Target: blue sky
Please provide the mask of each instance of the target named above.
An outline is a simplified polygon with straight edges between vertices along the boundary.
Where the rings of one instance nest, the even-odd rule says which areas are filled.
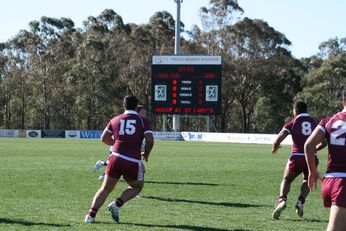
[[[317,0],[238,0],[239,5],[245,10],[244,16],[254,19],[255,18],[264,20],[271,26],[285,35],[292,43],[291,50],[293,55],[298,58],[311,56],[318,52],[318,47],[321,42],[326,41],[330,38],[338,37],[339,38],[346,37],[345,25],[346,21],[346,1],[342,0],[331,0],[327,1]],[[176,5],[174,0],[61,0],[57,1],[47,0],[32,0],[28,1],[20,0],[1,0],[1,11],[0,18],[1,22],[0,31],[0,42],[4,42],[18,33],[20,29],[28,29],[28,22],[35,20],[39,20],[41,16],[56,17],[56,18],[65,17],[71,18],[75,23],[77,27],[81,27],[83,22],[89,15],[98,16],[105,8],[111,8],[121,16],[125,23],[134,23],[138,24],[147,23],[149,19],[155,12],[165,10],[176,16]],[[200,25],[199,8],[208,5],[209,0],[184,0],[181,5],[181,20],[186,24],[186,29],[190,29],[193,24]]]

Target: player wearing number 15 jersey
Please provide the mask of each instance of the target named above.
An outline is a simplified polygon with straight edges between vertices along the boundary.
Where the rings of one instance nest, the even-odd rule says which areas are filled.
[[[327,140],[328,148],[328,162],[326,172],[322,182],[322,196],[324,207],[330,207],[330,215],[327,230],[329,231],[346,230],[346,91],[344,91],[342,97],[343,110],[331,117],[324,118],[319,124],[307,141],[305,145],[305,153],[307,162],[309,169],[309,173],[308,184],[311,190],[317,187],[317,182],[320,176],[315,166],[315,161],[313,157],[315,150],[315,144],[325,139]]]
[[[294,119],[284,125],[273,145],[272,154],[276,154],[282,141],[290,134],[293,141],[292,149],[284,173],[280,188],[280,195],[272,215],[273,219],[279,219],[282,211],[286,208],[287,196],[290,190],[291,184],[296,177],[302,173],[303,173],[303,181],[300,190],[300,194],[295,205],[296,212],[299,217],[303,217],[303,205],[307,196],[310,191],[307,184],[308,174],[308,168],[305,160],[304,151],[304,146],[305,142],[317,125],[318,121],[307,113],[307,107],[305,103],[300,101],[295,103],[293,109]],[[317,164],[318,162],[317,157],[315,156]]]
[[[111,191],[113,190],[122,175],[129,186],[117,199],[109,204],[108,207],[114,221],[119,222],[119,215],[120,207],[126,202],[137,196],[143,187],[144,183],[144,167],[141,158],[148,162],[148,158],[154,143],[151,125],[146,119],[138,115],[138,114],[135,110],[138,103],[136,96],[131,95],[124,97],[123,105],[125,109],[124,113],[110,120],[101,137],[102,141],[103,142],[108,145],[114,145],[112,152],[109,158],[109,162],[107,166],[105,178],[102,185],[95,195],[90,209],[85,218],[85,223],[93,223],[98,210],[103,204]],[[143,139],[146,141],[143,154],[141,152],[141,147]]]

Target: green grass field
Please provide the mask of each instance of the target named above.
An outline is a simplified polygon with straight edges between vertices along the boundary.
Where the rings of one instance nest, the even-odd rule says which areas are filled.
[[[96,160],[107,158],[107,147],[98,140],[0,138],[0,144],[0,205],[0,230],[203,230],[212,230],[216,231],[227,230],[286,230],[325,230],[327,225],[329,210],[323,208],[319,189],[310,194],[305,205],[304,219],[297,218],[294,207],[301,181],[300,176],[293,184],[288,199],[288,206],[281,216],[281,220],[272,220],[271,216],[279,191],[279,186],[290,149],[290,146],[284,146],[275,157],[271,155],[271,145],[188,142],[169,142],[157,141],[146,166],[145,186],[141,194],[141,198],[136,198],[126,204],[121,211],[121,224],[115,224],[105,206],[127,186],[121,181],[98,213],[96,224],[84,224],[84,217],[90,206],[92,198],[100,185],[97,177],[104,170],[94,173],[92,169]],[[326,150],[320,153],[320,170],[324,171],[326,163]]]

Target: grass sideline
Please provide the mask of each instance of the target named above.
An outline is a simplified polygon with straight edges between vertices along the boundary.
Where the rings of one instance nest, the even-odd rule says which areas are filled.
[[[93,196],[100,184],[97,177],[103,170],[97,173],[91,171],[96,160],[107,158],[108,148],[98,140],[68,139],[42,139],[0,138],[0,196],[1,200],[0,215],[0,230],[176,230],[211,231],[234,230],[242,231],[257,230],[325,230],[327,225],[329,210],[322,207],[320,189],[310,194],[306,202],[304,218],[299,220],[294,211],[294,207],[301,181],[297,178],[293,184],[288,199],[288,206],[279,220],[272,220],[271,215],[278,193],[283,172],[290,150],[290,146],[283,146],[275,157],[271,155],[271,145],[217,143],[207,142],[191,142],[157,141],[146,167],[146,183],[140,197],[125,204],[121,211],[121,224],[115,224],[105,206],[126,187],[124,181],[119,184],[97,214],[97,224],[85,224],[83,220]],[[320,154],[320,169],[323,173],[326,163],[326,151],[324,149]]]

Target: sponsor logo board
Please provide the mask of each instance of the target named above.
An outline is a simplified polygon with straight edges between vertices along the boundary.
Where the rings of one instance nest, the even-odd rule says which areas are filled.
[[[66,130],[65,133],[65,138],[80,138],[80,131],[74,130]]]
[[[80,131],[80,138],[85,139],[99,139],[101,137],[102,131]]]
[[[44,138],[65,138],[65,131],[63,130],[42,130],[41,133],[41,137]]]
[[[41,130],[26,130],[26,137],[29,138],[41,138]]]
[[[0,130],[0,137],[18,137],[19,131],[17,130]]]

